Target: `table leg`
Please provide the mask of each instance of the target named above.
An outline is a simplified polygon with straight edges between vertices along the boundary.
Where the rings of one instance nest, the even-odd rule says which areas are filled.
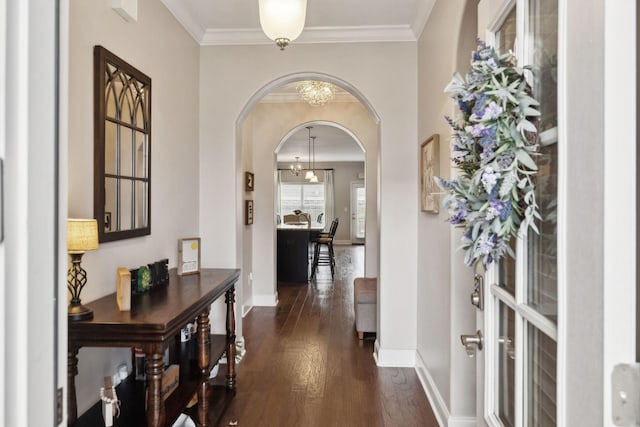
[[[227,366],[226,385],[228,389],[233,390],[236,388],[236,380],[235,363],[236,349],[235,344],[236,336],[235,313],[234,307],[235,299],[235,287],[232,286],[225,294],[225,300],[227,308],[226,328],[227,340]]]
[[[78,348],[69,348],[68,353],[68,362],[67,385],[67,425],[71,426],[77,422],[77,405],[75,383],[75,378],[79,372],[77,367],[78,363]]]
[[[198,329],[197,327],[198,341],[198,366],[201,372],[201,374],[208,377],[210,368],[210,354],[209,319],[209,314],[208,310],[199,315],[197,319]]]
[[[202,375],[202,381],[198,390],[198,427],[206,427],[209,425],[208,421],[209,399],[208,391],[209,389],[209,383],[208,378],[210,370],[210,357],[209,310],[203,312],[198,316],[197,321],[198,326],[197,330],[198,350],[198,366]]]
[[[163,370],[164,366],[163,355],[163,349],[161,345],[155,344],[146,344],[144,348],[147,364],[147,382],[148,386],[147,393],[147,405],[146,418],[148,427],[164,427],[165,423],[165,411],[164,402],[161,395]]]

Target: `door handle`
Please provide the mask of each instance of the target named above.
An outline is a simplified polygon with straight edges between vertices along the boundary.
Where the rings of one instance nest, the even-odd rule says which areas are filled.
[[[513,341],[510,337],[506,336],[502,336],[498,338],[498,342],[504,345],[504,350],[509,358],[513,360],[514,358],[515,360],[515,348],[513,342]]]
[[[483,336],[480,330],[477,330],[476,334],[470,335],[464,334],[460,336],[462,345],[464,346],[468,356],[473,357],[475,356],[476,350],[481,351],[483,348]]]

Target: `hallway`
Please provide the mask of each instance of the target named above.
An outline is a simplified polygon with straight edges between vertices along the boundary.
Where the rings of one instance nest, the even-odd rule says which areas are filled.
[[[336,246],[337,265],[335,282],[331,282],[329,267],[320,267],[315,280],[307,284],[279,284],[278,291],[279,303],[277,307],[254,307],[243,320],[246,354],[237,368],[238,390],[219,426],[235,425],[249,427],[304,426],[407,426],[436,427],[437,423],[418,378],[413,368],[378,368],[373,358],[374,336],[365,336],[364,343],[359,343],[354,326],[353,303],[353,278],[363,275],[364,246]]]

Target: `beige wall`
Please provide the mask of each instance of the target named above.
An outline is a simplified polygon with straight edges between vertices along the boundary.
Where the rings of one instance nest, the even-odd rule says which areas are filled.
[[[177,242],[179,238],[199,235],[198,97],[198,47],[162,4],[155,0],[138,0],[138,22],[128,23],[112,10],[110,0],[71,0],[70,5],[69,64],[69,217],[93,217],[93,46],[99,43],[152,78],[152,132],[151,155],[152,163],[151,236],[101,244],[98,250],[87,253],[83,258],[83,267],[88,271],[88,283],[82,294],[83,301],[89,301],[115,291],[115,271],[120,266],[132,268],[158,259],[169,258],[171,268],[176,266]],[[121,363],[130,361],[129,349],[81,349],[80,353],[79,374],[77,381],[78,406],[80,413],[97,401],[98,391],[104,375],[113,373],[114,367]],[[203,246],[215,244],[204,238]]]
[[[237,244],[242,244],[242,229],[228,226],[239,221],[242,215],[242,203],[239,183],[242,164],[238,147],[242,140],[240,125],[269,83],[297,73],[314,73],[325,74],[345,83],[357,91],[361,101],[367,102],[380,120],[379,128],[380,156],[367,163],[367,177],[371,166],[378,171],[378,231],[380,238],[379,257],[386,260],[384,265],[379,264],[380,295],[379,362],[413,365],[415,358],[416,317],[415,305],[408,303],[415,300],[417,261],[417,165],[412,163],[416,157],[417,101],[415,89],[417,85],[416,43],[411,43],[329,44],[291,45],[283,53],[271,46],[211,46],[202,48],[200,68],[201,84],[200,110],[201,214],[201,236],[206,239],[214,239],[219,243],[214,247],[203,247],[203,263],[221,266],[240,266]],[[275,157],[263,171],[254,154],[254,169],[256,173],[256,215],[253,231],[254,276],[253,293],[265,294],[274,289],[274,275],[256,271],[256,254],[273,261],[274,244],[264,243],[257,252],[258,233],[272,228],[272,215],[261,225],[259,212],[272,212],[273,197],[267,197],[262,203],[260,185],[274,186]],[[205,216],[216,209],[220,214],[217,221],[205,220]],[[262,136],[255,134],[254,144],[260,145]],[[273,235],[264,242],[274,242]]]
[[[459,234],[446,221],[449,215],[442,208],[439,214],[420,213],[418,220],[418,296],[417,301],[418,325],[417,338],[418,372],[426,381],[430,389],[434,410],[442,421],[452,423],[468,421],[475,413],[475,359],[468,358],[459,340],[459,335],[475,332],[475,310],[469,303],[469,294],[472,289],[472,270],[463,264],[461,252],[456,249],[459,245]],[[456,69],[464,74],[469,65],[470,54],[475,46],[476,25],[475,1],[439,2],[434,7],[418,44],[419,70],[418,94],[419,116],[419,143],[435,133],[440,134],[440,176],[449,178],[452,173],[450,158],[450,129],[443,116],[455,114],[452,102],[444,90]]]

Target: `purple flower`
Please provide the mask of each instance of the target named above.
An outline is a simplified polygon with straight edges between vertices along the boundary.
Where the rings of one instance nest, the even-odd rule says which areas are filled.
[[[482,116],[482,120],[494,120],[498,118],[503,111],[502,107],[501,107],[493,101],[492,100],[486,108],[485,107],[484,113]]]
[[[464,129],[466,130],[474,137],[483,137],[489,134],[489,130],[484,124],[480,123],[470,127],[469,129]]]
[[[501,215],[501,213],[504,208],[504,204],[498,199],[495,199],[490,202],[489,208],[488,206],[486,213],[486,218],[487,220],[491,220]]]
[[[487,62],[491,68],[495,70],[498,66],[494,58],[489,58]]]
[[[487,167],[484,172],[481,178],[482,183],[487,193],[491,193],[493,189],[497,182],[500,175],[499,173],[494,173],[493,167]]]

